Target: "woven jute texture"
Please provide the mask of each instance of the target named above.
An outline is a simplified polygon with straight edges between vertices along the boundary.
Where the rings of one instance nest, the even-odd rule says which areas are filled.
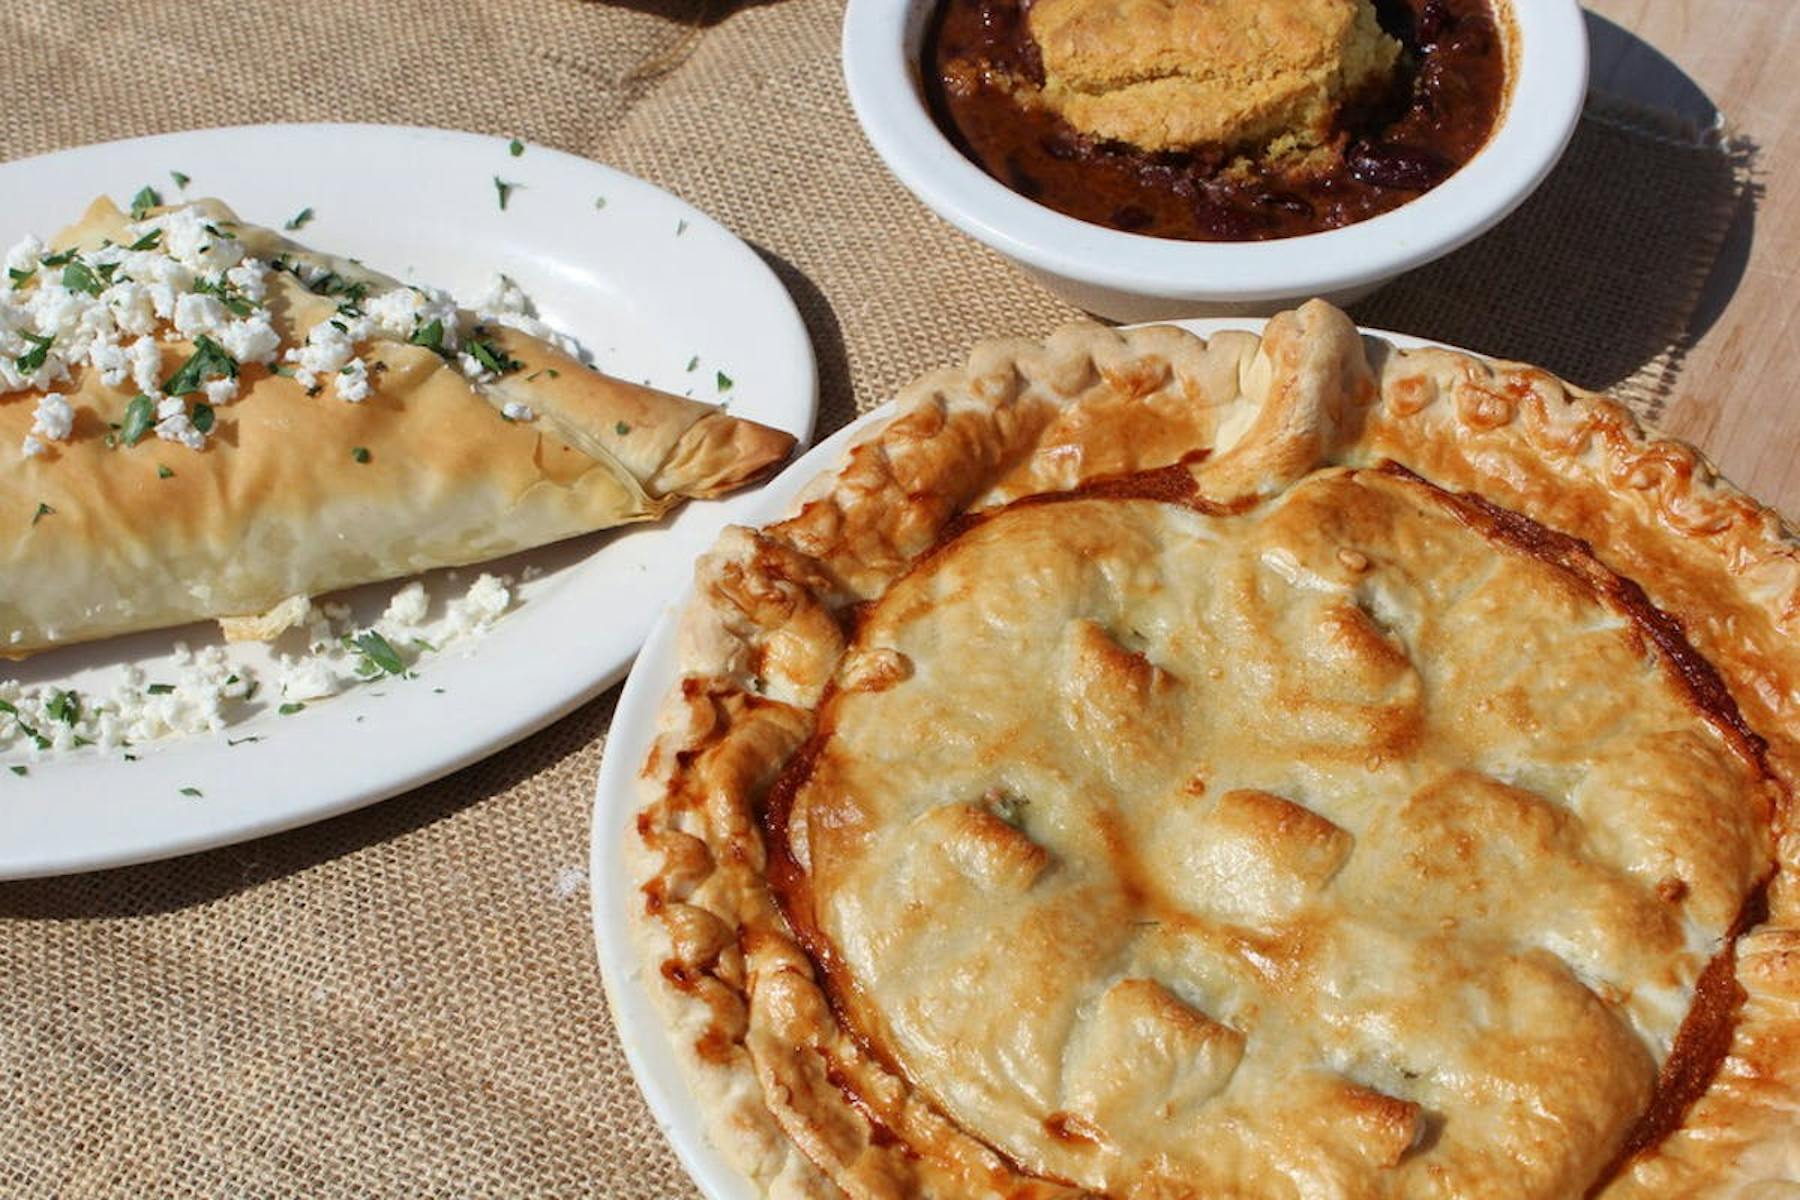
[[[583,868],[592,787],[615,697],[609,694],[532,739],[448,779],[356,814],[276,838],[159,865],[0,887],[0,1197],[604,1196],[660,1199],[695,1195],[636,1093],[607,1014],[591,943]],[[285,120],[357,120],[461,127],[556,146],[640,174],[706,208],[759,248],[794,293],[811,328],[823,380],[821,435],[987,334],[1040,334],[1077,314],[926,213],[892,181],[859,134],[843,92],[836,51],[841,6],[831,0],[786,0],[734,8],[720,0],[545,0],[255,4],[240,0],[0,0],[0,43],[9,47],[0,156],[11,158],[82,143],[199,126]],[[1361,320],[1545,364],[1586,385],[1613,388],[1651,415],[1676,384],[1684,329],[1742,183],[1740,165],[1725,151],[1598,116],[1583,122],[1568,157],[1535,199],[1490,236],[1359,306]]]

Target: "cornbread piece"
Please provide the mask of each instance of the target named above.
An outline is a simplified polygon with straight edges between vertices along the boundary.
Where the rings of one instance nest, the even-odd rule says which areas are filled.
[[[1348,96],[1383,80],[1394,68],[1400,45],[1380,30],[1371,0],[1039,0],[1029,9],[1029,28],[1040,48],[1046,79],[1042,97],[1071,124],[1086,133],[1156,151],[1207,145],[1280,150],[1315,146],[1326,136],[1336,107]]]
[[[632,848],[645,967],[724,1145],[768,1196],[871,1200],[1248,1200],[1538,1200],[1788,1196],[1800,1182],[1800,850],[1791,794],[1800,770],[1800,550],[1774,514],[1715,478],[1689,447],[1643,436],[1623,409],[1531,368],[1362,339],[1344,315],[1316,301],[1252,334],[1085,328],[979,348],[964,369],[928,375],[781,522],[728,532],[703,562]]]

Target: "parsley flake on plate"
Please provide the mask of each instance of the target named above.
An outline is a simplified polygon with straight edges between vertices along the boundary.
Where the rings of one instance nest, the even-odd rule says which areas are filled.
[[[144,185],[131,200],[130,213],[133,221],[142,221],[148,214],[150,209],[161,205],[162,199],[159,193],[149,185]]]
[[[195,339],[195,351],[164,384],[163,392],[170,397],[189,394],[200,390],[207,379],[218,378],[237,378],[239,365],[221,346],[203,333]],[[210,409],[207,409],[209,425],[203,428],[200,424],[197,405],[194,426],[201,429],[210,428]]]
[[[519,139],[514,137],[509,144],[509,152],[512,157],[518,158],[524,153],[525,147],[524,143]]]
[[[306,705],[301,702],[288,702],[280,705],[277,710],[280,715],[291,715],[299,712],[305,709]]]
[[[53,335],[41,336],[20,329],[18,333],[21,338],[32,343],[34,348],[22,355],[16,357],[15,364],[20,373],[34,372],[43,366],[47,358],[49,348],[55,340]]]
[[[496,190],[499,208],[503,211],[507,210],[512,192],[524,186],[524,185],[515,181],[505,181],[498,176],[494,176],[493,181]]]
[[[97,296],[103,291],[102,281],[85,263],[78,259],[64,266],[60,281],[63,287],[71,291]]]
[[[154,424],[155,403],[146,395],[139,394],[129,402],[119,434],[119,440],[127,446],[134,446]]]
[[[405,673],[405,665],[397,650],[378,632],[370,630],[355,637],[353,643],[369,662],[385,674],[398,675]]]
[[[289,231],[295,231],[299,230],[309,223],[314,217],[314,211],[310,206],[302,208],[294,217],[283,224],[283,229]]]
[[[716,390],[722,393],[730,391],[734,385],[734,380],[722,371],[716,372]]]
[[[179,189],[186,189],[190,181],[190,177],[184,173],[176,170],[171,170],[169,175]]]
[[[28,773],[28,768],[23,765],[16,764],[9,767],[10,771],[16,776],[25,777]]]
[[[193,798],[198,798],[203,795],[202,791],[196,787],[190,786],[185,786],[178,789],[181,795]]]

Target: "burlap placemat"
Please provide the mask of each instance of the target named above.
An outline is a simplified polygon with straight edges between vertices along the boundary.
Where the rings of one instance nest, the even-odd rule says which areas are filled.
[[[695,1194],[636,1095],[604,1006],[590,939],[584,874],[589,798],[615,696],[608,695],[531,740],[429,788],[306,830],[185,860],[63,880],[0,886],[0,1196],[602,1196],[661,1199]],[[0,0],[0,43],[8,47],[9,102],[0,108],[0,155],[10,158],[90,141],[206,125],[279,120],[361,120],[443,125],[526,137],[635,171],[710,210],[763,251],[797,296],[813,333],[824,381],[821,434],[986,334],[1042,332],[1076,314],[925,212],[890,179],[857,132],[837,71],[838,3],[788,0],[730,10],[724,2],[525,0],[490,5],[434,0],[248,7],[239,0]],[[1586,385],[1613,386],[1651,413],[1673,385],[1687,319],[1742,182],[1732,156],[1613,119],[1585,121],[1567,160],[1537,198],[1492,236],[1359,306],[1361,320],[1543,362]],[[308,171],[344,167],[296,163],[296,196]]]

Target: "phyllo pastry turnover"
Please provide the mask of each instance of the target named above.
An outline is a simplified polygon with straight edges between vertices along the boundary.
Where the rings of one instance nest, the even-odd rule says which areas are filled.
[[[1068,327],[1046,340],[983,344],[963,367],[926,376],[775,524],[729,530],[702,563],[628,855],[644,969],[721,1144],[768,1196],[885,1198],[1764,1197],[1800,1195],[1800,851],[1791,796],[1800,763],[1800,559],[1780,517],[1719,479],[1692,448],[1644,434],[1624,409],[1533,368],[1364,339],[1339,311],[1316,301],[1252,334]]]
[[[0,294],[0,456],[18,455],[0,471],[0,656],[211,617],[229,619],[228,633],[266,636],[280,631],[291,599],[510,553],[604,527],[656,518],[684,498],[714,496],[767,473],[791,452],[793,437],[704,404],[611,378],[581,363],[546,327],[516,314],[485,322],[436,290],[413,286],[240,220],[217,200],[124,214],[104,198],[47,247],[29,239],[7,254],[10,290]]]

